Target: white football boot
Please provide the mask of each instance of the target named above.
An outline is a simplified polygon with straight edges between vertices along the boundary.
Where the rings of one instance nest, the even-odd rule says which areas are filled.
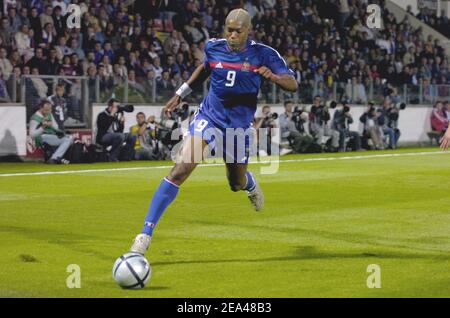
[[[132,252],[140,253],[140,254],[144,255],[148,249],[150,245],[151,241],[151,236],[143,233],[139,234],[138,234],[134,240],[130,250]]]
[[[264,204],[264,195],[262,190],[259,185],[259,183],[255,181],[255,188],[251,191],[247,191],[249,200],[250,200],[255,210],[255,211],[259,211],[263,208]]]

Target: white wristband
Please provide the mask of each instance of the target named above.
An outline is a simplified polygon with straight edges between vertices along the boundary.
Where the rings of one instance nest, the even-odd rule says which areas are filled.
[[[183,99],[187,96],[193,91],[187,83],[183,83],[179,89],[177,90],[175,94],[181,97],[181,99]]]

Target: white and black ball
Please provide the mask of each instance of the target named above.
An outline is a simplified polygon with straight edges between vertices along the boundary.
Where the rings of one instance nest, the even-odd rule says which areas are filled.
[[[151,267],[149,263],[146,258],[142,254],[130,252],[123,255],[118,258],[114,264],[112,272],[114,280],[118,283],[117,284],[123,288],[132,289],[139,289],[144,288],[146,284],[149,280],[151,276]]]

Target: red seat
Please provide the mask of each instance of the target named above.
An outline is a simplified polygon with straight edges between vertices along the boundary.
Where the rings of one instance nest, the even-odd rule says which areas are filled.
[[[153,26],[156,31],[162,31],[164,29],[163,25],[163,21],[160,19],[154,19],[153,22]]]
[[[164,21],[165,31],[168,32],[172,32],[174,30],[173,23],[171,19],[165,19]]]

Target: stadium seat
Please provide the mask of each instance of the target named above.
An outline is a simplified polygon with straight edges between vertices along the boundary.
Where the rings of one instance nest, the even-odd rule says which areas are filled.
[[[158,19],[154,19],[153,24],[154,29],[157,31],[162,31],[164,30],[163,21],[164,20]]]
[[[168,19],[165,19],[164,22],[164,28],[166,32],[172,32],[174,29],[172,20]]]

